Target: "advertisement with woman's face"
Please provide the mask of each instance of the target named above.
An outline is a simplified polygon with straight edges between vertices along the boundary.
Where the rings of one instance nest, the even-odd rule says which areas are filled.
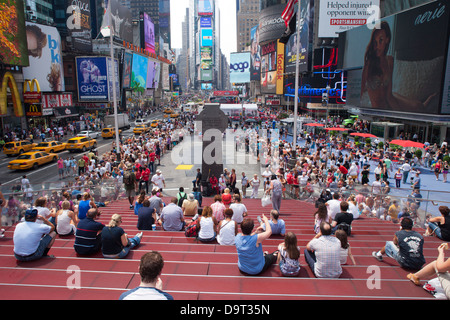
[[[415,8],[381,20],[372,29],[366,26],[359,27],[343,33],[340,37],[341,68],[354,70],[349,73],[349,90],[346,104],[357,107],[416,113],[433,114],[440,113],[440,99],[446,50],[445,44],[448,38],[448,29],[449,7],[447,2],[435,2]],[[354,88],[359,83],[360,89]],[[356,71],[361,68],[361,72]]]

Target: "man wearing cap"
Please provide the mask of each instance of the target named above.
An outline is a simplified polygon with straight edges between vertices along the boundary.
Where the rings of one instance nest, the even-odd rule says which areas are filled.
[[[161,172],[161,170],[157,170],[155,176],[154,174],[151,180],[153,187],[156,187],[161,190],[161,189],[165,188],[165,180]]]
[[[14,249],[14,254],[17,260],[22,261],[31,261],[36,260],[48,255],[50,249],[54,242],[56,235],[55,226],[44,217],[38,214],[38,209],[28,209],[25,213],[25,220],[17,225],[13,235]],[[36,223],[37,220],[42,221],[42,223]]]

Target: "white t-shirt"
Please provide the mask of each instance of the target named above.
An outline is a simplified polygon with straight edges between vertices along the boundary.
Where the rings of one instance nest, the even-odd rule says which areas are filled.
[[[233,214],[232,219],[233,220],[237,223],[242,223],[243,219],[243,214],[248,211],[245,205],[241,203],[232,203],[229,208],[233,210]]]
[[[341,201],[334,199],[327,201],[328,213],[329,216],[334,220],[335,217],[337,213],[341,212],[340,205],[340,203]]]
[[[51,214],[50,210],[46,207],[36,207],[34,208],[38,210],[38,215],[40,215],[45,218],[48,219],[49,219]],[[38,219],[37,221],[36,219],[36,223],[41,224],[43,223],[43,221]]]
[[[164,178],[162,174],[159,174],[161,175],[156,174],[152,177],[151,181],[153,184],[154,185],[161,189],[164,187],[164,182],[163,184]]]
[[[21,256],[27,256],[35,253],[39,245],[41,239],[44,234],[48,234],[51,230],[51,227],[45,224],[25,221],[18,224],[15,229],[13,238],[14,246],[14,252]]]

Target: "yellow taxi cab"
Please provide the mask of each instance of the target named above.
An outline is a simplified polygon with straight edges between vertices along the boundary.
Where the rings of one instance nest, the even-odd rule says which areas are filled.
[[[135,134],[140,134],[145,133],[149,131],[149,128],[145,125],[138,125],[134,127],[133,132]]]
[[[19,170],[32,169],[30,168],[37,169],[41,165],[48,164],[46,163],[57,161],[58,156],[54,153],[50,153],[38,151],[33,151],[31,152],[23,153],[16,159],[9,162],[8,168],[11,170]]]
[[[158,127],[159,121],[157,120],[152,120],[151,125],[152,128],[154,128]]]
[[[172,118],[176,118],[179,117],[179,114],[177,113],[173,113],[169,116]]]
[[[51,141],[47,142],[42,142],[36,145],[33,149],[35,151],[43,151],[49,153],[54,153],[58,152],[63,151],[66,149],[66,143],[63,143],[59,141]]]
[[[115,130],[116,129],[109,127],[102,129],[102,137],[105,139],[110,138],[114,138],[115,136]],[[119,129],[119,136],[122,132],[123,131]]]
[[[31,151],[37,144],[26,140],[21,140],[23,141],[15,141],[9,142],[4,145],[3,152],[9,157],[13,156],[14,155],[19,155],[25,152]]]
[[[173,111],[169,108],[165,108],[164,113],[169,114],[173,113],[171,112]]]
[[[80,137],[76,137],[69,139],[67,143],[66,144],[66,149],[70,151],[68,152],[80,151],[84,152],[88,149],[95,149],[97,146],[97,141],[94,139],[90,138],[86,136],[82,136]]]

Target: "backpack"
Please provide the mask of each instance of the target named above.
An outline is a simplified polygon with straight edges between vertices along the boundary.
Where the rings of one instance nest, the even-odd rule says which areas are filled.
[[[197,237],[198,235],[198,223],[199,219],[197,219],[188,224],[185,228],[185,236],[188,237]]]
[[[133,183],[132,178],[131,172],[128,171],[124,173],[123,179],[123,183],[126,185],[131,185]]]
[[[178,201],[177,205],[180,207],[182,207],[183,201],[187,199],[187,196],[185,192],[183,196],[182,197],[180,193],[179,192],[180,198],[179,197]]]
[[[348,224],[344,222],[341,222],[341,223],[337,225],[337,230],[344,230],[347,234],[349,237],[351,234],[351,226]]]

